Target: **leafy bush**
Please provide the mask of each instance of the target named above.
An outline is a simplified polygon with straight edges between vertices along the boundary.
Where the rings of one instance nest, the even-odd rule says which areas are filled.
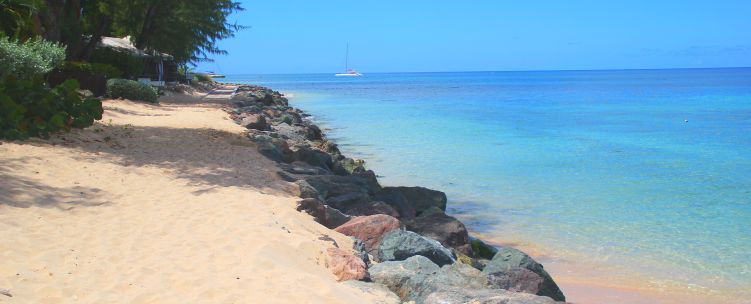
[[[194,79],[200,82],[213,82],[213,78],[210,77],[206,74],[201,73],[197,73],[195,74],[194,75]]]
[[[109,48],[96,48],[93,52],[89,62],[96,63],[109,64],[118,69],[122,73],[120,77],[133,78],[140,76],[144,69],[144,64],[139,58],[135,57],[128,53]]]
[[[158,99],[157,91],[152,86],[132,80],[122,79],[111,79],[107,81],[107,95],[111,98],[123,98],[133,100],[139,100],[154,103],[158,102],[157,97]]]
[[[117,68],[112,65],[108,64],[100,63],[89,63],[83,62],[65,61],[61,66],[56,69],[57,71],[69,74],[80,75],[101,75],[107,78],[122,78],[122,72]]]
[[[24,78],[28,79],[40,74],[46,74],[62,63],[65,58],[65,47],[61,45],[39,39],[33,39],[22,43],[5,38],[0,38],[0,79],[4,79],[8,76],[12,75],[18,78]]]
[[[95,98],[81,98],[78,92],[78,82],[70,79],[54,88],[48,88],[40,75],[31,79],[20,79],[10,76],[0,83],[0,138],[14,140],[32,137],[48,137],[50,133],[73,128],[84,128],[92,125],[94,121],[102,118],[103,110],[101,101]]]

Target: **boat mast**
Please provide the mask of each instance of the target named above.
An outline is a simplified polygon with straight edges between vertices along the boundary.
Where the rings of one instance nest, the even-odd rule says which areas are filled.
[[[345,61],[345,72],[348,72],[349,71],[348,66],[348,55],[349,43],[347,42],[346,52]]]

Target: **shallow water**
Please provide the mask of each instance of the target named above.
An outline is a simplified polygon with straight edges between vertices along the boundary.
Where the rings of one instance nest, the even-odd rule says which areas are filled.
[[[386,185],[421,185],[446,191],[450,200],[450,212],[467,221],[471,229],[499,240],[542,248],[553,262],[575,259],[617,267],[646,278],[645,284],[657,289],[672,286],[710,293],[731,291],[737,294],[751,295],[751,124],[751,69],[699,69],[677,70],[432,73],[369,74],[359,78],[337,78],[330,75],[232,75],[225,81],[261,84],[292,94],[292,104],[309,112],[339,144],[345,154],[364,159]]]

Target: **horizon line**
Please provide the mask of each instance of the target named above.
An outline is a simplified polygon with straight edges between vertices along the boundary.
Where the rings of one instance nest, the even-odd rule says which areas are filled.
[[[596,69],[562,69],[540,70],[475,70],[439,71],[401,71],[379,72],[362,72],[363,75],[372,74],[379,74],[420,73],[466,73],[495,72],[499,73],[522,72],[595,72],[618,71],[646,71],[669,70],[700,70],[723,69],[749,69],[751,66],[727,66],[723,67],[699,67],[695,68],[691,67],[667,68],[618,68]],[[303,72],[297,73],[293,72],[289,73],[226,73],[226,75],[292,75],[315,74],[321,74],[338,73],[335,71],[333,72]]]

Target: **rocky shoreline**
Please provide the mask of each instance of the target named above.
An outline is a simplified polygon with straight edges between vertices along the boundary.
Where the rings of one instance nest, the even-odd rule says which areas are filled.
[[[288,100],[280,93],[261,86],[240,85],[232,98],[232,106],[226,109],[234,121],[248,129],[248,138],[256,143],[260,153],[278,163],[280,178],[297,185],[299,197],[298,211],[309,213],[319,224],[356,239],[354,250],[339,248],[335,241],[328,252],[330,259],[328,265],[338,279],[397,302],[434,303],[552,303],[565,301],[565,296],[542,265],[521,251],[508,247],[496,248],[470,236],[464,224],[446,213],[447,198],[444,192],[420,187],[384,187],[379,184],[375,173],[364,166],[364,161],[350,158],[341,153],[334,142],[327,140],[322,130],[311,121],[305,112],[289,106]]]

